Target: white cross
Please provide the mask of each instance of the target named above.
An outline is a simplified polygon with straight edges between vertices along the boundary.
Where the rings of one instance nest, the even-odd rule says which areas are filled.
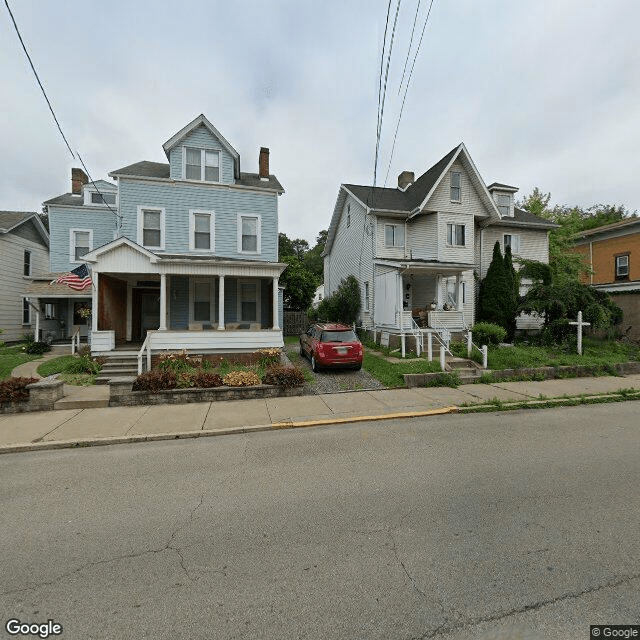
[[[568,323],[577,327],[577,350],[579,355],[582,355],[582,328],[585,326],[590,326],[590,322],[583,322],[582,317],[582,311],[578,311],[578,317],[577,321],[571,321]]]

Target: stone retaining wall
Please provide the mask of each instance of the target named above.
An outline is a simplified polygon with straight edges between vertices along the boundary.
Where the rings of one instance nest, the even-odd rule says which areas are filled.
[[[63,397],[63,382],[46,378],[25,386],[29,393],[29,398],[23,401],[12,403],[5,403],[0,406],[0,414],[9,414],[36,411],[53,410],[55,402]]]
[[[555,379],[565,377],[589,377],[602,374],[604,367],[592,366],[575,366],[570,366],[527,368],[482,371],[482,374],[490,374],[497,381],[515,377],[528,377],[544,375],[545,379]],[[405,383],[409,388],[425,386],[428,380],[446,373],[452,373],[449,371],[444,372],[415,374],[404,374]],[[640,362],[628,362],[611,365],[612,371],[621,376],[640,373]]]
[[[248,387],[230,387],[224,386],[206,389],[192,388],[164,390],[156,392],[142,391],[133,391],[132,387],[135,377],[130,377],[109,381],[110,391],[109,406],[124,406],[170,404],[201,402],[278,397],[291,396],[299,396],[303,394],[303,387],[285,388],[268,385],[259,385]]]

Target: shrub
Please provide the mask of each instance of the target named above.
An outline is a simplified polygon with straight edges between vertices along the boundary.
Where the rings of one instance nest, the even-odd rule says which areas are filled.
[[[280,348],[265,348],[258,350],[259,358],[259,365],[262,367],[267,367],[271,365],[277,365],[280,360]]]
[[[51,350],[51,346],[44,342],[29,341],[23,348],[26,354],[40,355]]]
[[[75,358],[64,367],[64,373],[77,374],[85,373],[95,375],[101,370],[101,364],[93,359],[88,355],[83,355]]]
[[[167,389],[173,389],[177,387],[177,381],[175,373],[172,371],[153,370],[139,375],[134,382],[133,387],[133,391],[148,391],[155,392]]]
[[[300,368],[293,366],[274,366],[267,370],[263,378],[263,384],[278,386],[288,388],[303,385],[305,381],[304,374]]]
[[[360,287],[355,276],[351,275],[343,279],[335,293],[321,301],[318,307],[317,315],[319,319],[348,324],[353,324],[356,320],[360,311],[361,301]]]
[[[81,346],[78,350],[77,355],[82,356],[90,356],[91,354],[91,349],[89,345],[86,344]]]
[[[223,382],[222,377],[218,374],[210,371],[200,370],[194,374],[193,379],[196,387],[203,388],[210,388],[222,386]]]
[[[21,401],[29,398],[29,392],[26,388],[27,385],[38,381],[36,378],[16,377],[12,377],[0,382],[0,404],[5,403]]]
[[[198,365],[198,360],[190,356],[185,352],[176,353],[162,354],[159,358],[157,368],[164,371],[173,371],[176,375],[181,372],[193,370]]]
[[[233,371],[224,376],[223,381],[224,385],[237,387],[242,386],[251,386],[260,384],[260,380],[256,373],[248,371]]]
[[[502,327],[498,325],[486,322],[481,322],[474,325],[472,328],[473,341],[480,346],[493,344],[496,345],[504,341],[507,334],[507,331]]]
[[[195,386],[194,376],[194,372],[190,371],[182,371],[177,374],[176,379],[177,388],[190,388]]]

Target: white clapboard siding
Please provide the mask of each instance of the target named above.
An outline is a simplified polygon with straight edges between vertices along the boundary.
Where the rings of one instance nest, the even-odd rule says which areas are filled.
[[[437,214],[431,213],[427,213],[412,219],[409,223],[407,229],[408,238],[407,242],[408,254],[412,259],[435,260],[438,258],[438,246],[439,242],[438,227],[438,219]]]
[[[250,352],[263,348],[279,348],[284,346],[282,331],[267,330],[261,331],[244,331],[240,330],[226,331],[210,330],[212,331],[152,331],[148,333],[150,340],[150,346],[153,351],[164,350],[174,351],[179,348],[200,353],[209,352]]]
[[[504,256],[504,234],[520,235],[520,251],[514,255],[514,265],[517,269],[517,257],[548,263],[548,231],[544,229],[533,229],[493,225],[482,231],[482,258],[481,265],[482,269],[481,278],[484,278],[491,263],[495,241],[499,241],[501,251]]]

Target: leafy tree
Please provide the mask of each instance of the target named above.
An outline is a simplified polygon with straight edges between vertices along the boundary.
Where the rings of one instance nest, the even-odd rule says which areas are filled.
[[[338,288],[334,294],[325,298],[321,301],[317,311],[317,317],[322,320],[352,324],[357,320],[361,305],[360,287],[355,276],[351,275],[342,280]]]
[[[507,273],[499,242],[495,242],[492,260],[486,275],[480,286],[477,322],[487,322],[498,325],[509,331],[512,312],[515,317],[515,310],[511,301],[512,281]]]
[[[286,262],[288,266],[280,277],[279,282],[285,287],[284,294],[284,307],[300,310],[306,310],[311,304],[317,285],[316,277],[309,270],[301,259],[295,255],[280,256],[281,261]]]
[[[314,274],[319,284],[324,280],[324,260],[322,256],[326,242],[327,234],[327,230],[322,230],[318,235],[316,239],[316,245],[305,254],[304,261],[309,270]]]
[[[279,233],[279,257],[282,261],[284,257],[292,255],[302,259],[307,251],[309,251],[309,245],[307,241],[303,239],[290,239],[283,233]]]

